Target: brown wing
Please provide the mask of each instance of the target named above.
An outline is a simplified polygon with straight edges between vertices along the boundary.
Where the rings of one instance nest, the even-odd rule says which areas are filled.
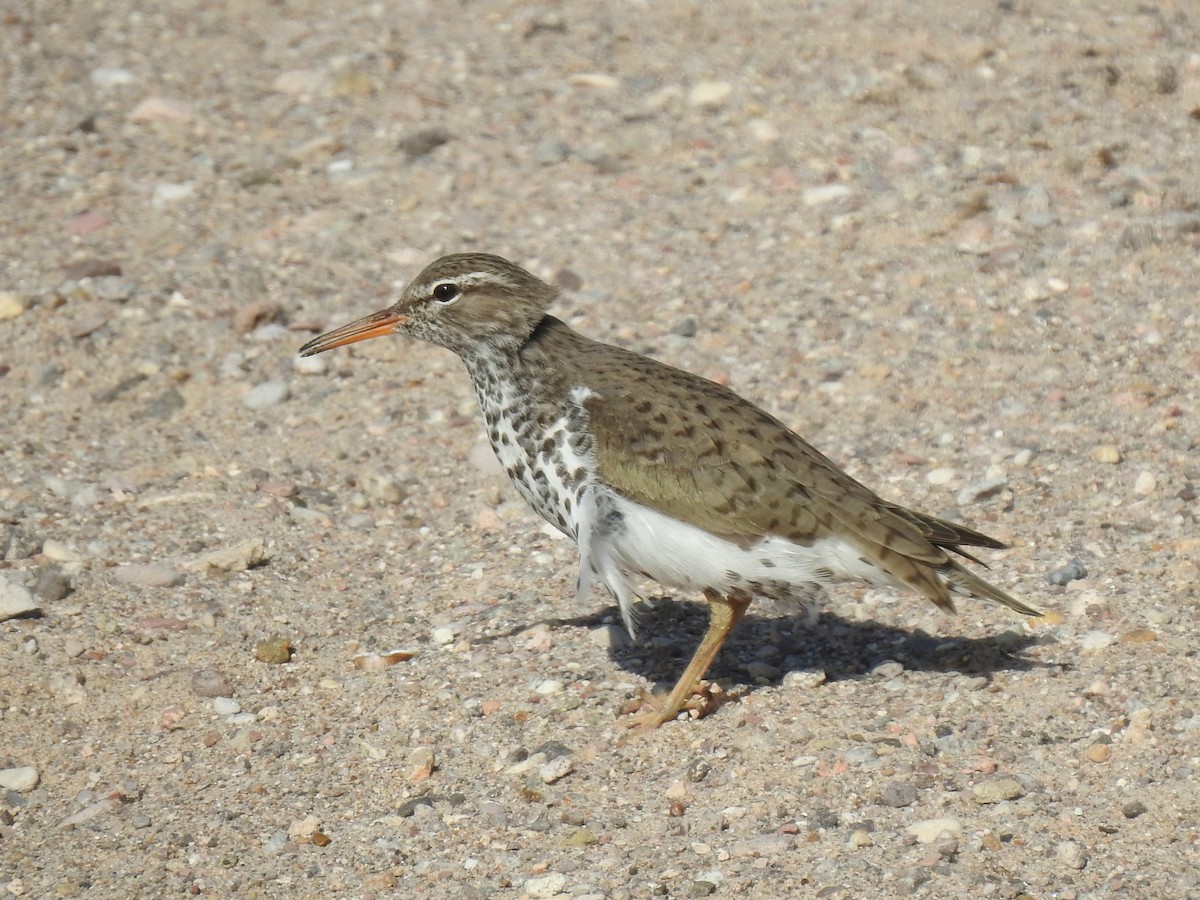
[[[611,346],[592,342],[570,333],[586,346],[571,357],[584,367],[592,393],[583,400],[594,436],[598,465],[606,482],[625,497],[710,532],[747,545],[771,534],[805,545],[835,533],[855,544],[869,560],[944,609],[953,610],[949,589],[938,573],[953,574],[952,585],[1025,611],[1032,610],[953,563],[942,549],[968,545],[995,547],[1004,545],[978,532],[883,501],[777,420],[725,388],[691,374]]]

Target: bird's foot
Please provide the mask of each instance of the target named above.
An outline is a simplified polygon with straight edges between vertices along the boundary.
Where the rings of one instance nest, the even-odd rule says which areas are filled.
[[[682,712],[686,711],[691,719],[699,719],[714,711],[724,698],[722,688],[715,682],[701,681],[690,694],[677,704],[671,704],[669,696],[655,695],[643,689],[638,689],[638,695],[622,706],[621,713],[630,716],[622,724],[627,728],[637,732],[646,732],[657,728],[666,722],[674,719]]]

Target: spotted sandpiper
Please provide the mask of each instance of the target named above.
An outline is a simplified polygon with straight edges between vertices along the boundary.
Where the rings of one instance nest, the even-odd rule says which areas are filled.
[[[629,718],[629,725],[652,729],[680,714],[729,634],[756,597],[785,604],[804,603],[820,584],[851,581],[912,590],[951,613],[954,594],[990,599],[1028,616],[1041,613],[967,570],[951,553],[976,561],[963,547],[1004,548],[1003,543],[969,528],[886,501],[847,474],[773,416],[723,386],[633,352],[584,337],[547,312],[558,291],[524,269],[498,256],[472,253],[445,256],[432,263],[405,288],[394,305],[314,339],[299,349],[303,356],[374,337],[402,333],[452,350],[463,360],[472,379],[494,451],[518,491],[541,516],[578,544],[581,558],[577,592],[583,598],[594,578],[614,596],[631,637],[635,632],[637,591],[644,580],[704,595],[710,611],[708,630],[670,695]]]

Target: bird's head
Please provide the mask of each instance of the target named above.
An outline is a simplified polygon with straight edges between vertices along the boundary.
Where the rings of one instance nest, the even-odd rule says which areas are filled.
[[[335,347],[393,333],[406,334],[447,348],[465,357],[494,348],[519,347],[532,333],[557,295],[557,290],[506,259],[491,254],[456,254],[442,257],[429,265],[405,288],[394,305],[311,340],[300,349],[300,356],[310,356]]]

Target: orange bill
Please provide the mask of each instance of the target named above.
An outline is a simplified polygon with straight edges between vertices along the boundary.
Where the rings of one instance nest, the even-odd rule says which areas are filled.
[[[299,351],[299,356],[308,357],[332,348],[394,333],[397,328],[408,323],[409,317],[387,309],[372,314],[322,335],[304,344]]]

